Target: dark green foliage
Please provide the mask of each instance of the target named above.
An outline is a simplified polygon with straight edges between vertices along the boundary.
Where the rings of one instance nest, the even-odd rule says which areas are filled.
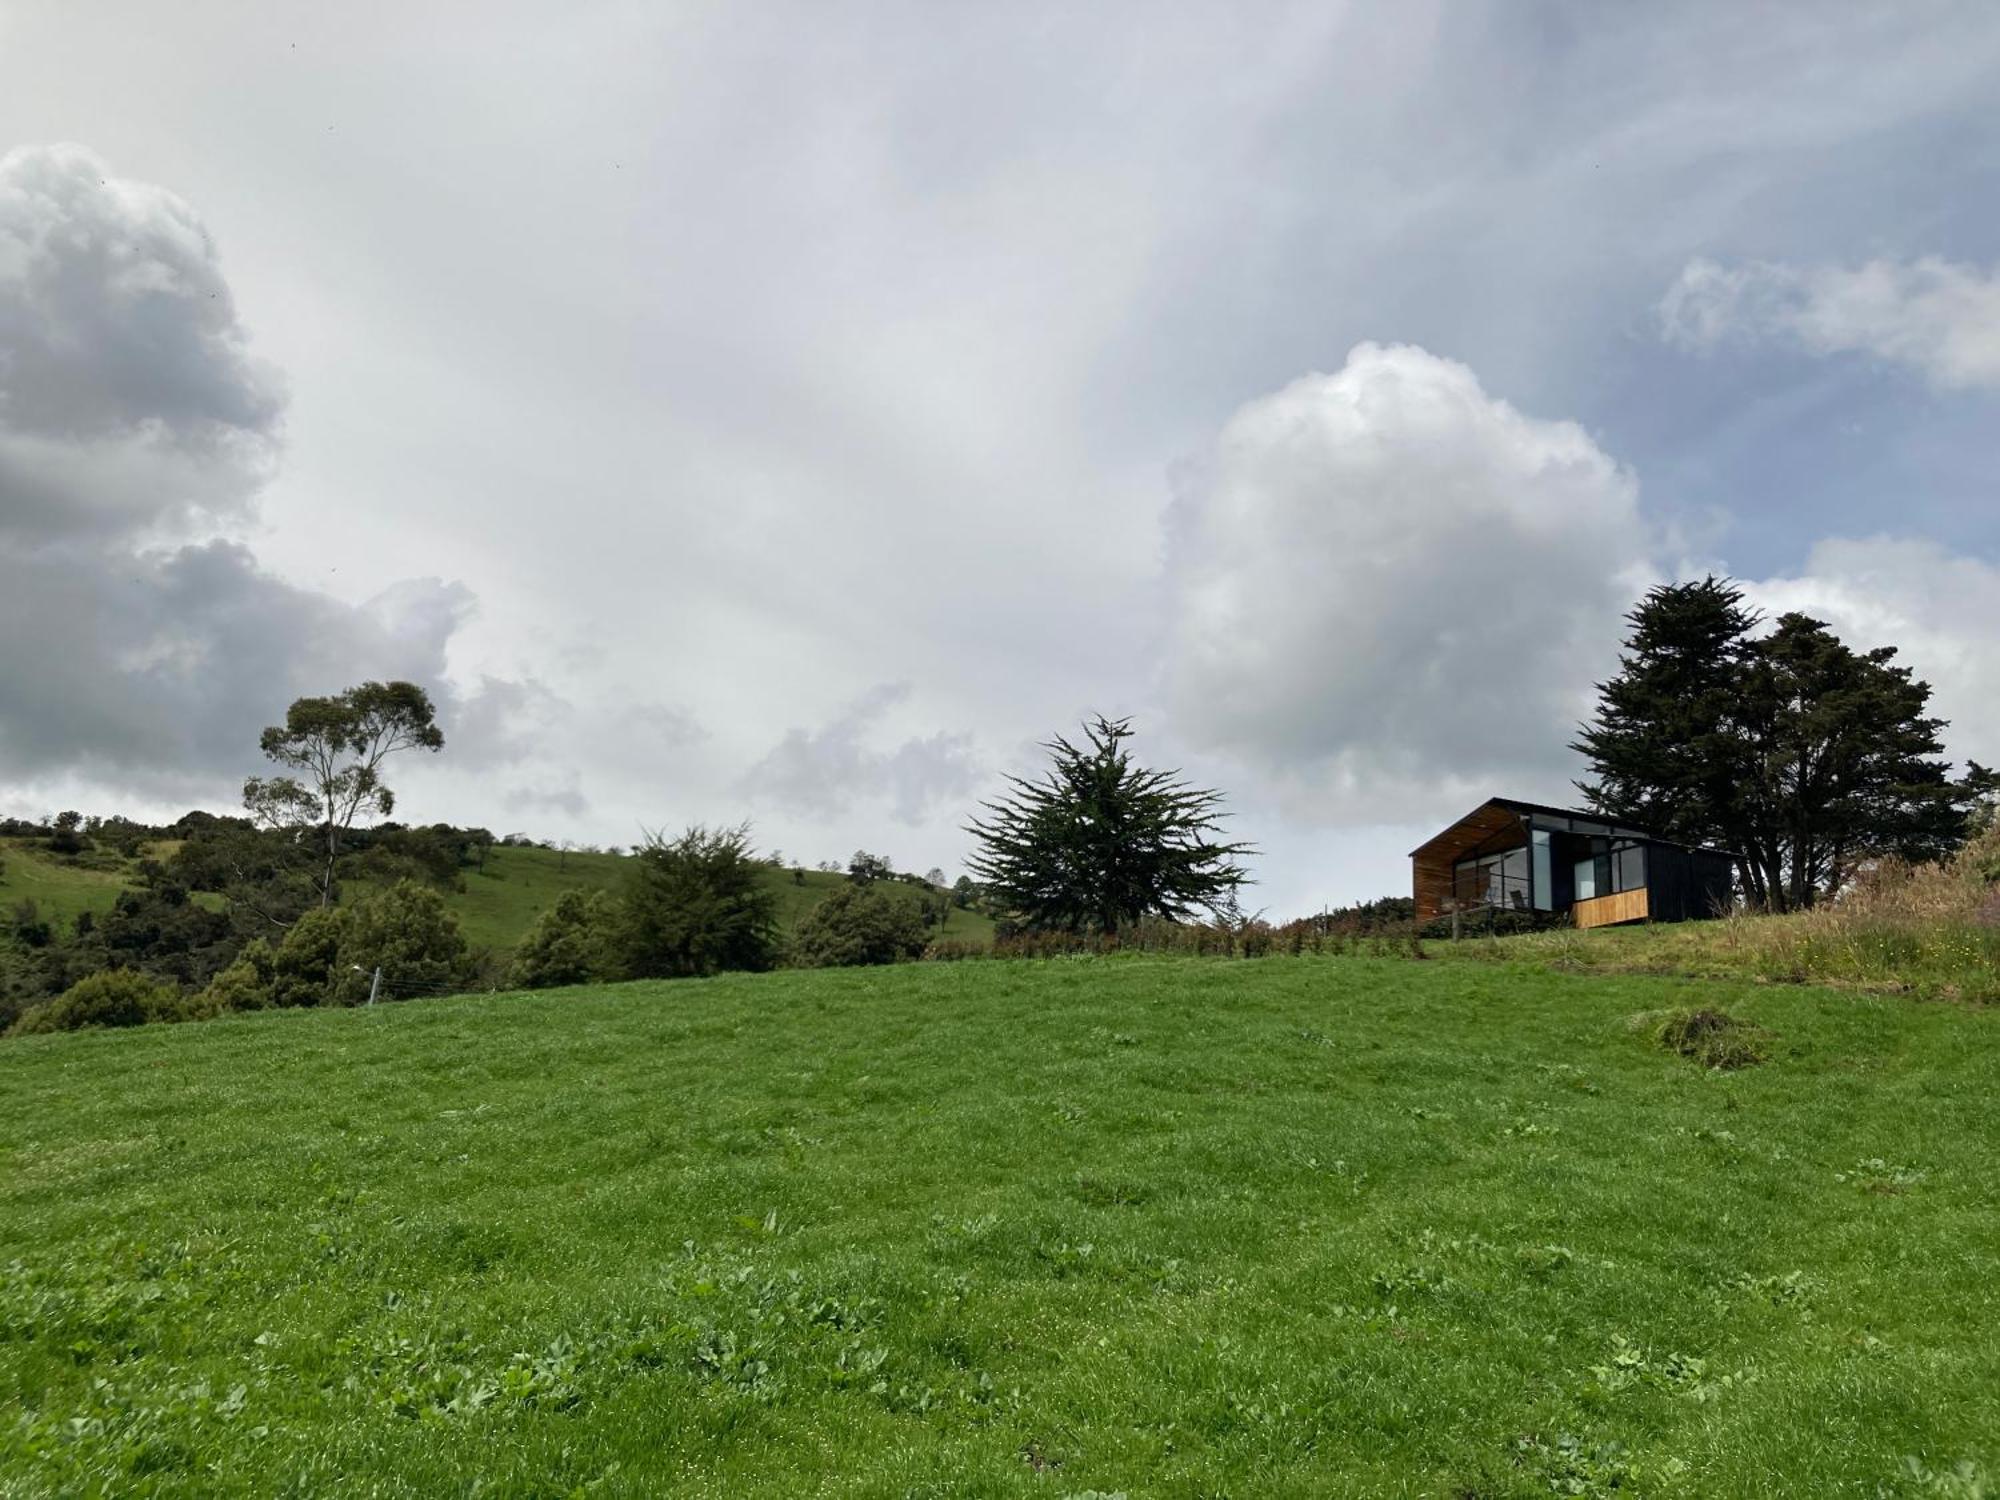
[[[288,710],[285,725],[265,728],[259,742],[266,757],[295,774],[246,780],[243,793],[245,807],[260,826],[312,833],[323,863],[319,879],[321,905],[332,905],[341,843],[358,818],[387,817],[394,808],[394,795],[381,778],[380,768],[389,755],[412,749],[438,752],[445,742],[428,695],[414,683],[370,681],[335,696],[297,699]]]
[[[1653,1028],[1654,1041],[1664,1049],[1713,1070],[1728,1071],[1759,1064],[1766,1059],[1765,1042],[1770,1034],[1761,1028],[1712,1008],[1673,1010]]]
[[[60,813],[55,817],[46,845],[51,853],[68,856],[79,854],[89,846],[83,831],[83,815],[79,812],[72,810]]]
[[[383,995],[388,998],[445,993],[462,986],[469,974],[469,952],[456,922],[437,890],[405,880],[341,907],[311,909],[295,922],[275,949],[259,941],[246,946],[234,964],[218,976],[203,996],[216,1009],[255,1009],[358,1004],[368,999],[376,969],[383,971]]]
[[[1098,717],[1084,728],[1086,745],[1080,748],[1060,735],[1047,744],[1053,764],[1040,782],[1009,776],[1012,792],[1000,801],[983,804],[990,817],[967,825],[981,847],[968,864],[996,905],[1029,928],[1111,934],[1149,914],[1177,921],[1227,908],[1248,877],[1237,862],[1252,846],[1219,840],[1221,794],[1189,787],[1175,772],[1136,767],[1122,743],[1132,735],[1128,721]]]
[[[272,959],[268,1005],[275,1007],[308,1007],[331,1003],[334,971],[338,962],[346,912],[339,908],[314,908],[302,914],[286,933]]]
[[[618,943],[623,970],[635,979],[708,975],[727,970],[761,970],[773,967],[779,951],[775,894],[765,879],[764,865],[751,854],[747,827],[711,830],[697,825],[672,841],[650,833],[644,848],[636,854],[621,906]]]
[[[217,974],[202,995],[202,1008],[217,1014],[265,1009],[275,1004],[277,968],[276,952],[271,943],[260,937],[245,944],[228,967]]]
[[[175,987],[130,969],[106,969],[87,975],[56,998],[24,1012],[13,1028],[22,1034],[98,1028],[139,1026],[150,1021],[176,1018],[180,1009],[180,993]]]
[[[368,997],[373,971],[379,968],[384,976],[384,994],[396,997],[447,993],[459,988],[466,978],[469,953],[456,921],[435,889],[408,880],[372,893],[339,910],[342,921],[334,968],[332,992],[335,1003],[358,1004]]]
[[[1759,621],[1732,583],[1709,576],[1700,582],[1656,587],[1626,617],[1631,626],[1617,676],[1600,685],[1597,718],[1582,729],[1574,747],[1589,759],[1594,780],[1579,784],[1594,808],[1685,843],[1727,843],[1747,749],[1733,720],[1751,633]]]
[[[44,948],[51,942],[54,934],[52,924],[42,916],[38,905],[31,897],[16,903],[11,914],[12,935],[16,942],[27,948]]]
[[[617,912],[607,892],[574,890],[564,892],[541,917],[517,949],[506,980],[512,988],[535,989],[572,985],[616,977],[614,957],[617,934]]]
[[[793,939],[793,958],[804,967],[836,967],[892,963],[915,958],[924,951],[929,925],[924,907],[864,886],[849,886],[832,892],[801,921]]]
[[[1751,902],[1779,911],[1806,907],[1846,884],[1861,865],[1884,856],[1933,861],[1959,846],[1968,831],[1980,770],[1965,782],[1952,782],[1938,735],[1944,723],[1926,714],[1930,688],[1894,663],[1894,647],[1855,652],[1807,615],[1786,613],[1765,636],[1735,585],[1710,577],[1699,583],[1656,587],[1628,616],[1632,629],[1618,676],[1599,686],[1599,710],[1574,744],[1590,760],[1592,779],[1577,783],[1595,810],[1685,842],[1715,845],[1739,853],[1741,874]]]
[[[228,916],[192,901],[186,888],[169,881],[119,893],[110,911],[93,917],[88,911],[77,918],[74,936],[53,955],[52,971],[60,976],[58,982],[71,982],[97,969],[135,969],[185,988],[199,988],[230,961],[241,941]]]

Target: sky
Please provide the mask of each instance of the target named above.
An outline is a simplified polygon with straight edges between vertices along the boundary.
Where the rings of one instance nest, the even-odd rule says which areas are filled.
[[[1248,903],[1279,917],[1407,889],[1407,850],[1487,795],[1573,801],[1573,731],[1616,661],[1623,612],[1658,581],[1726,573],[1766,612],[1806,609],[1859,648],[1890,644],[1933,688],[1953,757],[2000,757],[2000,8],[1980,3],[1203,5],[202,3],[0,3],[0,812],[228,810],[289,701],[382,676],[421,681],[439,702],[443,754],[395,767],[400,816],[613,845],[689,824],[751,822],[758,846],[810,864],[870,848],[908,869],[960,869],[968,814],[1087,715],[1131,716],[1139,755],[1223,790],[1259,882]]]

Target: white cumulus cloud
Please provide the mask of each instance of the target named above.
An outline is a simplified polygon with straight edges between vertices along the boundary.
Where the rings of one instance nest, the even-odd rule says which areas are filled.
[[[1729,341],[1778,340],[1813,354],[1861,353],[1917,371],[1941,389],[2000,388],[2000,272],[1926,256],[1913,261],[1874,260],[1853,269],[1835,266],[1807,267],[1757,261],[1732,266],[1700,258],[1687,264],[1660,304],[1661,327],[1669,343],[1705,351]]]
[[[1955,554],[1927,538],[1830,538],[1813,545],[1799,573],[1744,584],[1747,596],[1769,616],[1796,610],[1825,621],[1844,642],[1858,651],[1894,645],[1898,662],[1933,687],[1932,713],[1951,722],[1942,738],[1950,755],[2000,765],[2000,567],[1974,557]]]
[[[1636,481],[1575,423],[1534,419],[1484,391],[1472,369],[1419,348],[1363,343],[1335,374],[1311,374],[1235,413],[1209,459],[1184,477],[1169,520],[1168,566],[1173,613],[1165,679],[1177,731],[1200,749],[1231,754],[1272,774],[1293,813],[1343,822],[1382,822],[1491,792],[1560,795],[1575,763],[1564,748],[1597,680],[1612,666],[1622,615],[1649,578]]]

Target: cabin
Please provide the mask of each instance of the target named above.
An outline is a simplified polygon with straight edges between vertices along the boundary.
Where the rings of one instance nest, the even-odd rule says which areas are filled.
[[[1737,856],[1724,850],[1683,845],[1648,831],[1588,813],[1493,797],[1411,852],[1415,913],[1418,924],[1451,914],[1523,913],[1590,927],[1641,921],[1676,921],[1720,916],[1730,909]]]

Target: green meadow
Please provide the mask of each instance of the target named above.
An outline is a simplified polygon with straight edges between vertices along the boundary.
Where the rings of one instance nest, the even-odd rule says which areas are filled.
[[[799,972],[437,1001],[10,1040],[0,1051],[0,1485],[4,1495],[1039,1496],[1989,1495],[2000,1478],[2000,1189],[1993,1172],[2000,1010],[1794,986],[1377,958],[1210,960],[1119,957]],[[1654,1045],[1649,1019],[1697,1003],[1760,1026],[1762,1065],[1712,1074]]]

